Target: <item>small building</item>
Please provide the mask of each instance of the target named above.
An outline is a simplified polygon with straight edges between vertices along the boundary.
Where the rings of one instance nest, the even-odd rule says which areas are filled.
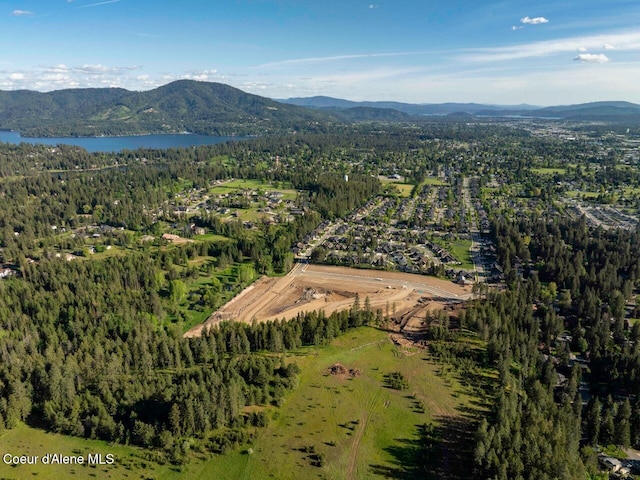
[[[623,465],[621,461],[615,458],[600,454],[598,456],[598,460],[601,466],[608,471],[615,474],[624,476],[631,474],[631,469]]]
[[[161,238],[165,240],[171,241],[173,242],[181,240],[181,237],[177,235],[174,234],[164,233]]]
[[[469,285],[473,283],[473,281],[469,279],[468,275],[464,272],[460,270],[456,276],[456,278],[455,282],[460,285]]]
[[[11,269],[7,268],[2,268],[4,269],[0,269],[0,278],[6,278],[10,276],[14,273]]]

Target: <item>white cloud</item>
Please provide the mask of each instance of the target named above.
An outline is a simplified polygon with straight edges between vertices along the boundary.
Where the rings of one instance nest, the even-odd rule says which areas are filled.
[[[257,68],[268,68],[306,64],[312,64],[333,62],[338,61],[362,59],[372,58],[412,56],[425,55],[439,53],[449,53],[451,52],[437,51],[410,51],[405,52],[380,53],[358,54],[351,54],[321,57],[315,57],[292,59],[271,62],[263,64],[257,66]]]
[[[84,65],[80,67],[79,66],[76,70],[81,73],[91,74],[106,73],[113,69],[102,65],[97,64],[99,65]]]
[[[47,71],[54,72],[67,72],[69,69],[70,68],[63,64],[59,64],[54,66],[49,67],[45,67],[46,72]]]
[[[512,31],[520,30],[524,28],[523,26],[519,26],[513,25],[511,28]]]
[[[539,17],[531,18],[527,16],[524,17],[520,19],[521,23],[526,24],[530,24],[534,25],[547,23],[550,21],[544,17]]]
[[[32,11],[20,10],[14,10],[12,13],[13,16],[30,16],[34,14]]]
[[[133,72],[142,68],[138,66],[107,66],[99,64],[92,65],[88,64],[77,66],[70,66],[63,64],[41,66],[17,72],[0,71],[0,88],[5,88],[10,90],[23,88],[40,91],[48,91],[69,88],[93,88],[109,86],[122,86],[129,88],[154,87],[167,82],[162,82],[157,79],[137,79]]]
[[[605,63],[609,61],[609,59],[606,55],[602,54],[598,54],[582,53],[575,57],[573,61],[578,61],[588,63]]]
[[[183,74],[174,78],[187,79],[201,81],[220,81],[222,77],[216,69],[207,69],[203,70],[194,70],[186,72]]]
[[[86,5],[82,5],[77,8],[86,8],[93,7],[110,4],[119,2],[122,0],[108,0],[104,1],[91,4]]]
[[[459,56],[459,60],[473,62],[486,62],[509,61],[528,58],[549,56],[555,54],[572,53],[577,51],[600,50],[602,45],[609,44],[616,46],[616,51],[640,51],[640,30],[627,32],[568,38],[508,46],[473,49]]]
[[[378,5],[373,4],[369,4],[368,8],[371,9],[377,9],[378,7]]]
[[[615,46],[611,44],[607,43],[606,43],[601,47],[605,50],[611,50],[615,49]]]

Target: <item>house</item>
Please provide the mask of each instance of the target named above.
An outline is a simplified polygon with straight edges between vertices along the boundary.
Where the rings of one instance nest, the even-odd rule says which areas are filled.
[[[462,270],[457,273],[455,282],[458,284],[463,285],[469,285],[473,283],[473,281],[469,279],[467,274],[463,271]]]
[[[4,269],[0,269],[0,278],[6,278],[13,274],[13,272],[11,269],[7,268],[2,268]]]
[[[599,464],[605,469],[611,473],[623,476],[631,474],[631,469],[623,465],[621,461],[615,458],[600,454],[598,457]]]
[[[172,241],[177,241],[181,240],[181,237],[177,235],[166,233],[164,234],[163,234],[161,238],[165,240]]]

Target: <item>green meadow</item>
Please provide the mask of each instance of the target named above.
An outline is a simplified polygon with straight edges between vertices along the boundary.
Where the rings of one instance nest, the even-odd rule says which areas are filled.
[[[271,411],[272,420],[269,426],[263,429],[254,443],[240,450],[185,468],[189,479],[289,479],[438,478],[439,464],[449,458],[458,458],[464,447],[457,444],[458,439],[445,438],[426,469],[422,467],[425,458],[419,445],[419,426],[433,422],[441,427],[446,438],[451,432],[451,424],[467,422],[459,411],[469,411],[472,399],[465,394],[455,378],[430,361],[424,350],[399,348],[391,342],[386,332],[370,328],[363,328],[346,334],[321,350],[305,349],[292,359],[302,368],[299,387],[288,395],[284,405]],[[401,372],[409,387],[398,391],[389,387],[385,377],[391,372]],[[357,373],[353,376],[329,374],[328,369],[337,363]],[[469,464],[466,458],[452,469]]]
[[[540,175],[554,175],[559,174],[561,175],[566,174],[567,170],[566,168],[541,167],[539,168],[532,168],[531,171]]]
[[[424,180],[422,184],[424,185],[439,186],[445,186],[450,184],[440,178],[433,177],[429,177]]]
[[[407,197],[411,196],[411,193],[415,185],[411,184],[401,183],[394,183],[396,182],[390,184],[397,188],[400,193],[399,197]]]
[[[187,478],[174,466],[168,463],[161,465],[150,459],[149,453],[137,448],[119,445],[111,445],[106,442],[72,437],[46,432],[20,424],[17,428],[3,431],[0,435],[0,478],[20,480],[30,478],[46,480],[75,479],[79,480],[104,479],[171,479]],[[84,458],[85,464],[66,465],[62,464],[46,465],[42,463],[42,458],[47,454],[58,454],[75,457],[80,456]],[[39,457],[35,465],[8,465],[4,460],[5,454],[35,456]],[[101,454],[103,465],[98,464],[90,465],[87,462],[89,455]],[[109,454],[113,455],[113,465],[106,464]]]

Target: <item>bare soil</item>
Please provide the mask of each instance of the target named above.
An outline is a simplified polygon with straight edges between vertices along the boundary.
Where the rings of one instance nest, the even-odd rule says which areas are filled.
[[[215,312],[202,324],[194,327],[185,333],[186,337],[200,336],[203,330],[223,320],[232,320],[246,322],[295,318],[301,312],[324,310],[327,314],[352,308],[357,294],[360,300],[360,307],[364,308],[367,297],[372,310],[381,309],[384,316],[389,316],[403,328],[420,330],[427,311],[442,309],[445,305],[458,303],[471,298],[471,287],[458,285],[453,282],[432,277],[406,273],[355,269],[351,268],[302,264],[296,264],[293,270],[284,277],[274,278],[263,277]]]

